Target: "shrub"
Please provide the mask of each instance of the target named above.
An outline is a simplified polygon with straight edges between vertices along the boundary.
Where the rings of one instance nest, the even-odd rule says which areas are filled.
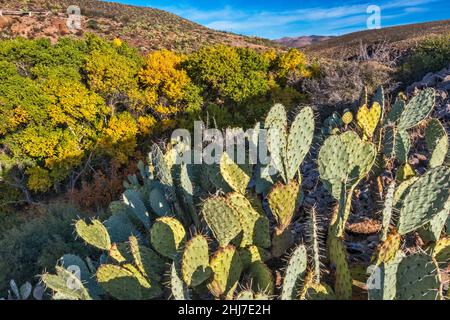
[[[14,279],[20,283],[27,281],[37,282],[39,280],[35,276],[41,273],[45,269],[50,270],[54,268],[54,261],[62,256],[66,252],[78,253],[82,255],[88,255],[91,251],[86,249],[82,241],[76,241],[73,232],[73,222],[81,213],[70,206],[59,204],[53,204],[48,206],[33,208],[28,211],[36,216],[36,210],[41,216],[33,218],[7,230],[2,230],[0,238],[0,282],[0,292],[4,293],[7,289],[9,280]]]
[[[404,64],[400,66],[398,76],[400,80],[407,84],[412,82],[421,80],[428,72],[438,71],[448,66],[450,62],[450,33],[430,38],[423,41],[414,49],[412,53],[406,60]]]

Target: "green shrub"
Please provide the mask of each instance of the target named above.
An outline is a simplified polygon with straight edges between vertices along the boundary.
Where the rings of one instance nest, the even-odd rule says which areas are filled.
[[[433,37],[422,42],[416,47],[411,55],[399,69],[399,79],[405,83],[409,83],[420,80],[429,72],[438,71],[448,66],[450,62],[450,33],[444,35]]]
[[[38,280],[35,276],[46,270],[52,270],[54,267],[54,262],[67,252],[80,254],[81,256],[89,254],[90,250],[86,248],[82,241],[76,240],[73,231],[73,222],[81,213],[71,206],[59,204],[53,204],[42,208],[42,212],[39,216],[27,221],[24,217],[11,216],[7,218],[2,216],[1,224],[9,225],[18,223],[18,220],[23,220],[21,224],[8,229],[2,228],[0,232],[0,292],[5,293],[8,287],[9,280],[14,279],[19,283],[23,283],[29,281],[34,283]],[[29,211],[36,215],[35,209]]]

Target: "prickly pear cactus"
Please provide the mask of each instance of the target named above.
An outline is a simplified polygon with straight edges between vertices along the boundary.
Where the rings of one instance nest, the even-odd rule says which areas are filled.
[[[347,109],[343,112],[341,119],[345,125],[349,125],[353,120],[353,115],[351,111]]]
[[[425,139],[427,148],[430,153],[429,163],[429,167],[432,168],[440,166],[444,163],[449,147],[449,143],[447,134],[445,129],[441,123],[438,119],[431,119],[428,123],[425,132]]]
[[[337,298],[343,300],[347,300],[351,299],[352,295],[352,280],[349,267],[348,262],[347,254],[343,239],[336,237],[333,235],[329,235],[330,238],[329,253],[330,262],[335,265],[336,269],[335,280],[335,285],[334,290]]]
[[[361,140],[356,133],[349,131],[342,134],[328,137],[324,143],[319,152],[318,162],[320,177],[326,187],[335,199],[339,199],[341,195],[342,182],[349,183],[354,185],[366,175],[368,174],[375,160],[376,154],[376,147],[372,144]]]
[[[186,239],[186,232],[183,226],[177,219],[170,217],[161,217],[156,220],[152,227],[150,234],[150,239],[152,245],[158,253],[165,257],[172,259],[175,257],[178,251],[183,246]]]
[[[283,282],[281,297],[282,300],[292,300],[296,298],[299,282],[304,275],[307,267],[307,252],[305,246],[301,245],[296,248],[292,253],[287,265]]]
[[[291,126],[288,138],[286,157],[286,173],[288,181],[292,180],[298,171],[306,155],[309,151],[313,138],[315,126],[314,125],[314,115],[311,107],[305,107],[298,113]]]
[[[249,183],[252,173],[250,165],[237,165],[229,156],[225,151],[222,155],[220,162],[220,171],[224,179],[229,185],[232,189],[242,194],[245,194],[245,191]]]
[[[226,247],[228,244],[242,233],[242,227],[240,223],[238,213],[229,204],[225,197],[216,196],[208,199],[203,203],[202,214],[209,228],[221,247]]]
[[[415,181],[408,189],[403,201],[400,210],[398,226],[398,232],[402,235],[415,230],[429,222],[439,213],[450,205],[449,203],[450,175],[450,168],[446,167],[436,167],[426,173]]]
[[[75,229],[78,235],[87,243],[99,249],[107,251],[111,248],[111,243],[109,235],[107,230],[105,226],[98,220],[94,219],[91,224],[87,224],[84,220],[78,220],[75,225]]]
[[[281,183],[276,184],[273,188],[268,195],[269,206],[278,224],[280,230],[286,229],[290,224],[295,213],[300,197],[300,192],[301,192],[299,183],[293,180],[286,185]]]
[[[401,300],[435,300],[440,298],[441,283],[437,265],[431,256],[419,253],[413,255],[407,256],[402,259],[398,266],[397,274],[396,299]]]
[[[52,299],[61,300],[92,300],[91,295],[90,297],[88,290],[84,286],[80,278],[75,274],[60,266],[56,266],[56,275],[46,273],[41,276],[41,279],[47,288],[49,288],[55,292]]]
[[[248,271],[251,277],[252,281],[252,287],[253,291],[263,293],[267,295],[273,295],[274,289],[274,279],[271,270],[261,261],[255,261],[250,264]]]
[[[270,153],[273,165],[278,171],[285,183],[292,180],[298,171],[302,162],[309,150],[311,145],[314,133],[314,115],[311,107],[305,107],[298,113],[292,124],[288,135],[287,122],[287,117],[283,105],[277,104],[270,111],[265,122],[265,128],[268,129],[267,136],[267,143]]]
[[[182,258],[182,264],[181,269],[184,282],[189,286],[194,287],[199,285],[208,280],[212,273],[211,269],[209,265],[209,252],[207,239],[201,235],[196,235],[186,243]]]
[[[399,118],[397,126],[399,130],[406,130],[411,128],[415,126],[420,122],[426,118],[431,112],[434,106],[435,102],[435,92],[433,88],[428,88],[423,90],[416,96],[409,101],[404,108]]]
[[[369,110],[368,106],[366,104],[361,107],[358,111],[356,117],[359,127],[363,130],[363,134],[366,140],[370,139],[373,137],[376,127],[377,127],[381,117],[382,109],[379,103],[375,102]]]
[[[227,195],[227,202],[236,212],[242,227],[242,239],[240,243],[240,247],[246,247],[253,244],[264,249],[270,247],[269,221],[266,216],[256,211],[248,199],[241,194],[237,193],[232,193]]]
[[[213,295],[217,298],[231,299],[233,296],[239,281],[243,267],[238,253],[235,247],[230,245],[218,250],[210,260],[210,264],[213,274],[212,281],[207,285]]]

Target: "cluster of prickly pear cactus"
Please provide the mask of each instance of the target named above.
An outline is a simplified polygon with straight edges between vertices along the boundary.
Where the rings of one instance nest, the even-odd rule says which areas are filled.
[[[176,157],[190,148],[179,141],[172,141],[166,148],[154,147],[147,164],[139,163],[140,176],[129,175],[121,201],[112,202],[109,208],[111,216],[104,222],[95,219],[89,222],[80,220],[75,223],[76,234],[87,244],[99,250],[99,259],[86,261],[75,255],[64,255],[56,267],[56,274],[44,273],[41,280],[52,290],[54,299],[97,299],[102,298],[133,299],[171,298],[180,300],[195,299],[226,299],[247,300],[270,299],[351,299],[354,293],[352,268],[347,250],[346,227],[360,183],[373,174],[375,167],[381,168],[377,160],[381,149],[381,141],[390,140],[397,159],[406,165],[409,146],[409,130],[429,115],[433,92],[426,90],[408,103],[399,98],[385,118],[383,90],[379,88],[369,110],[366,94],[354,121],[350,110],[343,113],[339,130],[324,140],[317,155],[317,166],[322,184],[336,202],[326,236],[326,260],[322,255],[324,238],[320,230],[319,217],[315,207],[303,208],[301,165],[309,152],[314,138],[315,127],[313,109],[305,106],[290,122],[283,105],[274,105],[265,121],[267,148],[270,153],[271,163],[240,164],[227,152],[221,153],[218,164],[192,164],[176,161]],[[385,194],[381,220],[380,243],[372,260],[372,272],[367,283],[369,299],[401,299],[440,298],[444,295],[440,270],[449,264],[449,236],[442,238],[449,215],[450,168],[444,165],[448,145],[447,136],[437,119],[428,120],[425,136],[427,148],[432,155],[428,173],[390,182]],[[405,235],[417,233],[427,242],[427,251],[407,254],[401,250]],[[257,136],[263,130],[258,123],[249,142],[258,148],[262,147]],[[305,236],[300,239],[296,218],[304,222]],[[272,269],[283,261],[287,261],[281,270]]]

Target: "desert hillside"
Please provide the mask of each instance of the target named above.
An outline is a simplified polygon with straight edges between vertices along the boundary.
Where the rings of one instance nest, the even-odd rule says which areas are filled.
[[[450,20],[443,20],[417,24],[412,24],[393,27],[389,27],[376,30],[369,30],[351,33],[341,36],[331,38],[324,41],[313,43],[304,49],[308,52],[331,58],[349,58],[357,56],[361,50],[361,44],[375,50],[381,43],[388,45],[392,51],[393,48],[400,53],[412,47],[420,41],[428,37],[444,34],[450,32]]]
[[[203,46],[219,43],[242,47],[249,47],[259,49],[276,46],[276,44],[268,40],[212,30],[168,12],[148,7],[139,7],[110,2],[106,2],[94,0],[22,0],[16,1],[6,0],[1,2],[0,9],[4,11],[4,16],[0,18],[0,38],[6,39],[18,36],[29,38],[47,37],[55,41],[60,37],[72,33],[79,36],[87,32],[94,33],[103,37],[110,38],[119,37],[134,46],[144,51],[160,49],[166,49],[190,52]],[[81,8],[82,20],[82,28],[78,31],[70,31],[65,24],[67,16],[66,10],[69,5],[77,5]],[[20,11],[24,14],[7,15],[8,11]],[[27,14],[31,11],[31,16]]]
[[[329,39],[334,38],[330,36],[321,36],[313,35],[311,36],[289,37],[285,37],[278,39],[277,39],[273,41],[279,43],[284,46],[294,48],[302,48],[311,45],[316,44]]]

